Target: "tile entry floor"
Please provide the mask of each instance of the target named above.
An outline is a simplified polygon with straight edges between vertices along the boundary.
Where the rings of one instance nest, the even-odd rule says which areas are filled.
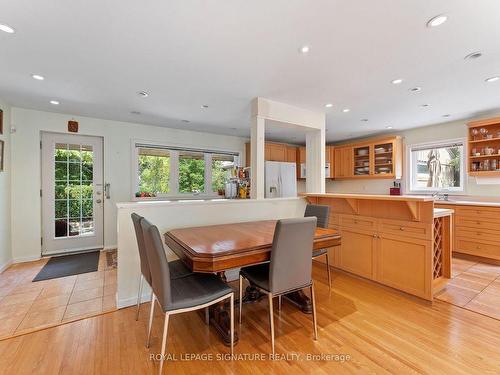
[[[0,340],[5,338],[72,321],[110,311],[116,310],[115,298],[116,290],[116,268],[108,267],[106,260],[106,252],[100,252],[98,271],[83,274],[36,282],[32,282],[32,280],[49,259],[43,259],[38,261],[15,264],[11,266],[0,275]]]
[[[457,258],[453,258],[452,263],[452,278],[442,292],[436,296],[436,299],[500,320],[500,266],[474,262],[467,260]]]

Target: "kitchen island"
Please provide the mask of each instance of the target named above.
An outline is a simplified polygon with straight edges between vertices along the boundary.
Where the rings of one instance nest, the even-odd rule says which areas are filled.
[[[422,196],[402,196],[355,194],[327,194],[303,194],[310,203],[330,206],[330,227],[340,230],[343,240],[341,246],[329,250],[334,267],[425,299],[431,301],[436,293],[442,289],[451,276],[451,258],[453,239],[453,209],[435,209],[433,197]]]

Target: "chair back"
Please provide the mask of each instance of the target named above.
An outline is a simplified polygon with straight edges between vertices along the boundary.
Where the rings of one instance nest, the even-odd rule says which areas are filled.
[[[143,218],[141,224],[144,235],[144,240],[148,258],[149,265],[151,272],[153,292],[157,298],[164,312],[171,303],[171,293],[170,274],[168,262],[162,242],[161,236],[157,227],[151,224],[150,222]]]
[[[296,218],[279,220],[276,225],[273,241],[270,263],[269,285],[271,293],[278,293],[299,288],[311,283],[313,241],[317,222],[316,216],[306,218]]]
[[[328,228],[330,208],[330,206],[323,205],[319,205],[307,204],[305,212],[304,217],[313,217],[313,216],[317,217],[317,226],[323,228]]]
[[[134,226],[138,248],[140,259],[141,272],[144,277],[150,286],[151,284],[151,275],[145,246],[144,241],[144,236],[141,224],[143,217],[135,213],[132,213],[131,216]]]

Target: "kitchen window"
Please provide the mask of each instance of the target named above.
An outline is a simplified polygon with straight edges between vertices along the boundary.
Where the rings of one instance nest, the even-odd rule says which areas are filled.
[[[230,151],[192,149],[149,144],[143,144],[135,143],[133,149],[135,157],[134,164],[135,171],[133,185],[134,199],[162,199],[217,196],[218,192],[223,190],[225,182],[229,178],[230,170],[239,163],[239,153]]]
[[[451,192],[463,192],[465,181],[465,154],[464,140],[452,140],[437,143],[412,145],[407,147],[408,151],[408,184],[410,192],[418,193]]]

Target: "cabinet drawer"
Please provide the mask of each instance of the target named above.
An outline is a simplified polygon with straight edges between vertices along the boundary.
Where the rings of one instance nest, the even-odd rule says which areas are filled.
[[[481,228],[472,228],[468,227],[456,226],[455,233],[455,237],[467,240],[484,241],[488,241],[497,242],[500,247],[500,231],[485,230]]]
[[[330,214],[329,219],[329,225],[332,226],[338,226],[340,223],[340,218],[339,214]]]
[[[376,219],[368,217],[349,215],[340,215],[340,225],[346,227],[364,230],[370,230],[377,231],[377,224]]]
[[[479,217],[475,218],[471,216],[470,217],[458,216],[458,214],[455,218],[455,223],[456,227],[464,227],[471,228],[477,230],[487,229],[488,230],[500,230],[500,220],[487,219],[483,219]]]
[[[454,251],[488,258],[500,260],[500,246],[496,245],[487,244],[479,242],[470,241],[459,239],[457,239],[456,250]]]
[[[430,224],[411,222],[406,221],[388,220],[380,220],[379,227],[379,231],[382,233],[386,233],[395,235],[399,236],[416,238],[421,239],[431,239],[432,235],[432,227]]]
[[[456,216],[466,219],[476,219],[488,221],[492,221],[500,223],[500,208],[476,207],[457,207],[455,210]]]

